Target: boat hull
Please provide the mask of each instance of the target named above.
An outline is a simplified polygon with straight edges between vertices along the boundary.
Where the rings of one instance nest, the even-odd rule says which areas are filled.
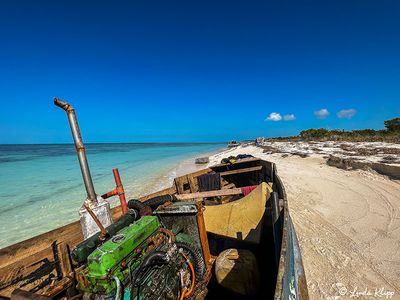
[[[196,189],[197,177],[217,172],[221,174],[222,180],[227,186],[234,184],[245,186],[254,183],[269,182],[277,196],[279,213],[273,222],[267,222],[268,240],[269,245],[264,252],[272,266],[269,281],[265,285],[269,290],[265,293],[269,299],[308,299],[307,285],[301,258],[301,254],[294,227],[290,217],[287,196],[282,182],[273,163],[254,158],[242,160],[232,164],[222,164],[176,178],[170,188],[142,197],[141,201],[160,195],[189,193]],[[80,223],[78,221],[67,225],[10,246],[0,250],[0,297],[9,298],[14,290],[20,289],[55,298],[63,291],[72,285],[71,276],[73,269],[70,258],[70,250],[83,240]],[[115,207],[112,211],[112,216],[114,220],[118,219],[122,214],[120,207]],[[265,213],[268,221],[273,214],[273,207],[267,207]],[[53,288],[48,289],[51,282],[56,282]],[[209,238],[212,243],[214,236],[210,232]]]

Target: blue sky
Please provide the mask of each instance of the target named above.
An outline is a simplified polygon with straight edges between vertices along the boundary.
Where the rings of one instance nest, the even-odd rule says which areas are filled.
[[[349,129],[382,128],[384,120],[400,116],[400,6],[398,1],[343,0],[323,1],[125,1],[1,1],[0,19],[0,143],[57,143],[72,142],[64,113],[52,105],[53,96],[70,101],[76,108],[85,142],[220,141],[268,136],[295,135],[301,130],[313,127]],[[324,108],[329,114],[323,114],[314,114]]]

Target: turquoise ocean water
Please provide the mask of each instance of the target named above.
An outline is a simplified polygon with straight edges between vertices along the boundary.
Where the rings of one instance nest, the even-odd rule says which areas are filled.
[[[78,219],[78,210],[85,199],[86,195],[75,151],[74,145],[0,145],[0,248],[61,226]],[[147,194],[161,189],[169,185],[173,180],[177,168],[182,161],[190,159],[205,153],[215,152],[225,146],[220,144],[174,143],[146,144],[87,144],[87,154],[96,191],[100,195],[115,188],[112,168],[118,167],[128,199]],[[116,196],[110,201],[112,206],[117,205],[119,201]]]

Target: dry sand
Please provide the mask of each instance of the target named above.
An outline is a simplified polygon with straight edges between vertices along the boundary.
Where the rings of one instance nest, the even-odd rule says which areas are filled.
[[[400,182],[372,172],[361,170],[348,171],[328,166],[322,154],[313,154],[305,159],[295,155],[269,154],[263,153],[263,149],[253,146],[241,147],[210,156],[210,165],[219,163],[221,159],[228,156],[247,153],[276,163],[278,172],[286,188],[290,210],[299,241],[311,299],[400,299]]]

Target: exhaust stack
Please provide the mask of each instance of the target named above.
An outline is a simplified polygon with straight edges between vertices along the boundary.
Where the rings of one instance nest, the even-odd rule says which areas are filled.
[[[81,170],[87,194],[87,200],[93,204],[97,201],[93,183],[89,168],[85,149],[81,135],[76,116],[75,111],[71,105],[66,102],[56,98],[54,100],[54,104],[59,107],[66,111],[72,134],[76,149]]]
[[[104,227],[110,226],[112,222],[110,206],[109,203],[102,198],[96,195],[90,171],[86,155],[86,151],[84,146],[74,108],[70,104],[57,98],[54,98],[54,104],[66,111],[72,134],[75,145],[83,179],[87,194],[87,198],[79,211],[81,224],[84,237],[86,239],[99,231],[99,227],[90,215],[85,207],[85,206],[89,207],[98,218]]]

